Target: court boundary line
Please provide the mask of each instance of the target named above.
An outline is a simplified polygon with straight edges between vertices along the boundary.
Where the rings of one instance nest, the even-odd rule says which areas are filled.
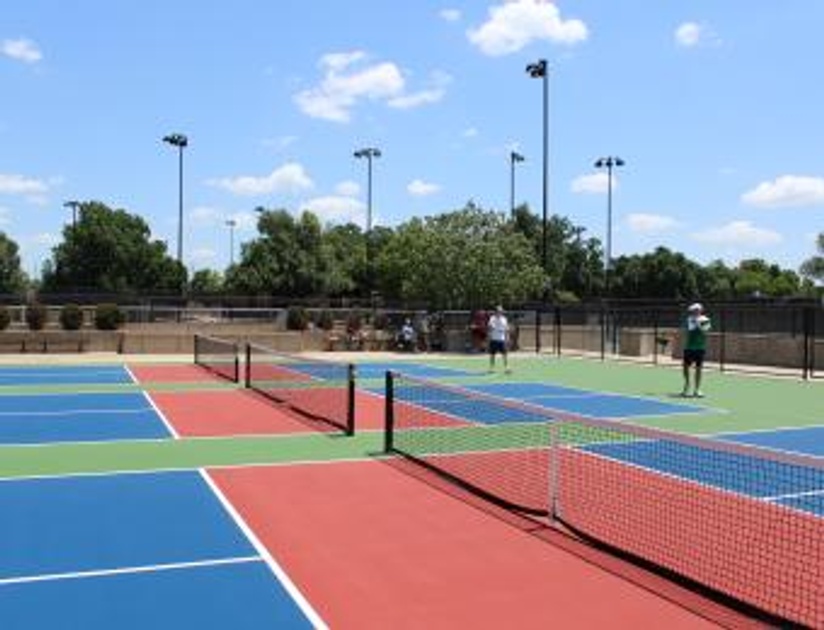
[[[204,468],[198,468],[198,474],[210,489],[232,519],[263,559],[281,586],[289,595],[313,627],[319,630],[328,630],[329,626],[325,623],[318,613],[292,580],[283,568],[257,536],[253,530]]]
[[[143,413],[149,411],[156,411],[151,405],[149,406],[132,409],[77,409],[49,411],[0,411],[0,421],[5,417],[13,416],[14,417],[39,417],[62,416],[69,416],[73,414],[123,414],[123,415]]]
[[[332,465],[340,463],[356,463],[376,461],[381,461],[395,456],[382,453],[372,456],[343,458],[328,460],[297,460],[266,462],[250,462],[226,464],[204,465],[194,465],[190,467],[175,467],[148,469],[126,469],[99,471],[58,473],[35,475],[24,475],[13,477],[0,477],[0,484],[18,481],[44,481],[60,479],[83,478],[88,477],[92,478],[119,475],[166,474],[192,472],[200,470],[219,470],[267,467],[303,466],[316,465]]]
[[[801,492],[770,496],[764,497],[763,500],[771,502],[778,502],[789,499],[801,498],[809,496],[815,496],[820,495],[824,496],[824,487],[819,489]]]
[[[184,562],[179,562],[116,568],[24,576],[9,578],[0,578],[0,587],[21,584],[26,584],[56,581],[105,577],[120,575],[130,575],[215,566],[224,566],[259,562],[263,563],[265,559],[260,556],[238,556],[225,558]]]

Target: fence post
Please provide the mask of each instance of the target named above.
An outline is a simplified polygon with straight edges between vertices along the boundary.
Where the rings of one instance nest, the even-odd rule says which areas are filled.
[[[541,350],[541,334],[542,318],[541,314],[542,308],[540,307],[536,309],[535,318],[535,348],[536,354],[540,354]]]
[[[722,307],[719,318],[720,322],[720,338],[719,361],[719,367],[721,372],[725,372],[726,354],[726,310]]]
[[[812,307],[802,307],[803,345],[802,374],[802,380],[808,380],[813,374],[813,366],[811,353],[814,349],[815,340],[812,332],[814,317],[814,312]]]
[[[605,314],[606,310],[603,302],[601,305],[599,318],[600,320],[600,356],[602,361],[606,360],[605,359],[606,347],[606,338],[607,334],[606,325],[606,319]]]

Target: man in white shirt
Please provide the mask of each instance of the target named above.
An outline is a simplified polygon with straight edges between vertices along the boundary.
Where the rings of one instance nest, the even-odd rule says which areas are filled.
[[[490,371],[494,371],[496,354],[501,353],[503,358],[505,370],[509,374],[507,345],[509,340],[509,324],[503,310],[502,306],[498,306],[493,314],[490,318],[487,324],[489,339]]]

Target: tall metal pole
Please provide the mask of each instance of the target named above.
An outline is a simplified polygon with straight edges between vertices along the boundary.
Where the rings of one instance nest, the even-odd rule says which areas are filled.
[[[226,225],[229,227],[230,243],[230,266],[234,266],[234,230],[237,223],[234,219],[230,219],[226,221]]]
[[[511,151],[510,156],[511,167],[510,180],[510,216],[514,218],[515,210],[515,175],[516,163],[521,162],[525,160],[524,156],[515,151]]]
[[[594,164],[596,168],[606,168],[608,180],[607,218],[606,235],[606,246],[604,266],[604,296],[608,298],[611,294],[612,241],[613,222],[612,217],[613,177],[613,168],[624,166],[625,162],[619,157],[610,156],[599,158]]]
[[[356,159],[367,159],[367,206],[366,229],[366,255],[367,277],[368,288],[371,293],[373,288],[372,267],[372,227],[373,219],[372,196],[372,162],[373,158],[381,157],[381,151],[373,147],[369,147],[356,150],[353,155]]]
[[[183,149],[188,146],[188,138],[183,134],[175,133],[164,136],[163,141],[177,148],[179,155],[179,186],[178,231],[177,254],[177,259],[182,265],[183,259],[183,159]]]
[[[546,59],[540,59],[535,63],[527,65],[526,70],[530,77],[542,79],[543,85],[543,173],[542,210],[542,246],[541,250],[542,266],[545,274],[548,274],[547,238],[549,170],[548,163],[549,144],[548,131],[548,110],[549,106],[548,75],[548,64]]]

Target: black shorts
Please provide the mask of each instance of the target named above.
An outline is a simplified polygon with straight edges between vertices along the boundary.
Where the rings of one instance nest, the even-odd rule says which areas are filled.
[[[702,349],[685,349],[683,353],[683,363],[686,367],[694,364],[700,368],[703,364],[706,351]]]
[[[506,352],[506,342],[502,341],[490,340],[489,345],[489,353],[493,355],[498,353],[505,354]]]

